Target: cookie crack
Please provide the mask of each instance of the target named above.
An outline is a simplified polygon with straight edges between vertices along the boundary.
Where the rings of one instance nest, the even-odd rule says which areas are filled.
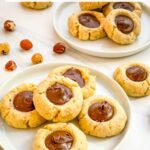
[[[34,8],[36,6],[37,2],[33,2],[34,4]]]
[[[82,120],[85,116],[85,114],[82,114],[78,119],[78,120]]]
[[[27,128],[30,128],[29,121],[30,120],[27,120],[26,125]]]
[[[93,128],[93,130],[97,130],[96,129],[98,126],[99,125],[94,125]]]
[[[112,38],[114,35],[114,34],[116,27],[113,27],[113,29],[112,33],[110,37]]]
[[[43,92],[39,92],[40,95],[45,94],[44,90]]]
[[[149,87],[147,87],[146,92],[145,90],[144,95],[147,95],[148,90],[149,92]]]
[[[78,23],[76,27],[77,33],[77,37],[79,37],[79,27]]]
[[[148,86],[144,94],[147,95],[148,92],[150,87],[150,83],[146,80],[146,81],[148,85]]]
[[[90,31],[88,36],[89,38],[87,39],[91,40],[91,32]]]
[[[10,112],[9,110],[7,113],[6,112],[4,116],[3,114],[3,118],[6,119]]]
[[[54,120],[56,120],[58,117],[61,111],[59,110],[58,109],[53,119]]]

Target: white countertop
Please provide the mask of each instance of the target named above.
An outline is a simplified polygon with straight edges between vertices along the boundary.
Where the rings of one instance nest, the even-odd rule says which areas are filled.
[[[2,0],[0,0],[0,41],[7,41],[11,43],[15,47],[18,44],[14,42],[20,40],[26,37],[31,36],[32,38],[32,33],[34,33],[34,39],[39,39],[47,45],[52,45],[50,44],[60,40],[55,33],[52,26],[52,15],[55,8],[58,4],[54,4],[51,8],[41,11],[35,11],[23,8],[17,3],[6,3]],[[141,98],[135,101],[131,100],[132,112],[132,120],[131,129],[128,137],[121,147],[121,150],[142,150],[140,149],[146,150],[150,149],[150,141],[149,143],[150,135],[150,96]],[[115,68],[119,65],[126,62],[133,61],[142,61],[142,62],[150,65],[150,48],[140,53],[133,56],[117,59],[109,59],[97,58],[85,55],[78,52],[68,50],[64,55],[56,55],[51,52],[51,48],[49,48],[49,56],[48,53],[44,52],[45,62],[47,61],[51,62],[68,61],[76,62],[85,64],[100,70],[111,77]],[[27,59],[32,52],[26,53],[21,53],[27,57],[23,57],[18,54],[17,49],[13,48],[9,56],[0,56],[0,82],[1,84],[10,77],[10,76],[23,68],[31,65]],[[19,30],[17,34],[21,36],[16,39],[16,35],[11,34],[14,40],[4,33],[4,31],[1,31],[3,27],[1,22],[6,19],[14,20]],[[3,66],[9,59],[13,59],[17,61],[18,65],[17,70],[11,73],[4,71]],[[19,34],[19,32],[24,33],[24,37],[21,37],[22,34]],[[43,51],[38,49],[39,48],[37,45],[37,51]],[[25,60],[20,59],[25,58]]]

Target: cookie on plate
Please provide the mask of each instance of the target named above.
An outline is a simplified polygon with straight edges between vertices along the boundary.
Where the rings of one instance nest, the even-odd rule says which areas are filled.
[[[65,122],[69,121],[73,119],[78,115],[81,110],[83,101],[83,97],[81,89],[76,82],[73,81],[68,78],[66,78],[62,76],[52,76],[54,77],[49,77],[41,82],[38,86],[38,87],[35,91],[33,99],[36,110],[38,111],[41,116],[48,120],[52,120],[54,122]]]
[[[35,109],[33,102],[33,93],[37,86],[33,84],[22,84],[13,89],[7,94],[2,98],[1,105],[1,115],[8,125],[13,127],[16,128],[31,128],[36,127],[40,125],[45,122],[45,119],[39,115],[37,111]]]
[[[65,65],[67,66],[62,66],[57,68],[53,70],[49,73],[49,77],[54,76],[52,75],[56,75],[63,76],[69,78],[74,81],[77,82],[80,87],[81,87],[84,99],[85,98],[87,98],[93,95],[94,95],[96,89],[96,85],[95,76],[91,75],[90,70],[88,68],[84,67],[82,67],[74,65]]]
[[[105,37],[106,35],[102,25],[102,20],[104,17],[105,16],[101,13],[94,11],[83,11],[72,14],[68,19],[68,28],[69,32],[72,36],[77,38],[81,40],[96,40]]]
[[[81,10],[88,10],[86,11],[95,10],[101,10],[102,7],[108,4],[108,2],[81,2],[79,3],[80,5]]]
[[[105,138],[103,137],[108,137],[116,135],[121,133],[125,127],[127,119],[126,113],[125,112],[121,106],[117,101],[110,97],[102,96],[93,96],[84,101],[83,107],[78,119],[79,119],[79,124],[82,130],[86,133],[93,136],[100,137]]]
[[[33,142],[33,150],[70,150],[87,150],[87,142],[86,137],[82,131],[80,130],[74,125],[70,123],[69,124],[65,123],[58,123],[56,124],[49,124],[38,130]]]
[[[134,13],[124,9],[115,9],[111,11],[103,21],[103,24],[105,31],[110,39],[119,44],[125,45],[123,44],[130,44],[134,42],[139,34],[140,34],[141,29],[141,25],[140,18]]]
[[[106,6],[103,8],[103,12],[106,17],[112,10],[117,9],[125,9],[129,11],[133,12],[139,16],[140,17],[142,13],[142,9],[140,4],[136,2],[112,2],[110,3]]]
[[[128,96],[135,97],[140,97],[150,95],[150,67],[146,65],[141,63],[134,62],[132,63],[128,63],[120,66],[115,70],[114,75],[114,79],[120,84],[127,94]]]
[[[21,2],[21,4],[25,7],[32,9],[39,10],[49,8],[52,4],[52,2]]]

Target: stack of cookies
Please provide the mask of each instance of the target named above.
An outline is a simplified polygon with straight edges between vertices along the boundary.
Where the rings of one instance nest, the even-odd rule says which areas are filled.
[[[95,40],[100,39],[107,36],[113,41],[116,43],[124,45],[125,44],[130,44],[134,42],[137,38],[140,33],[141,29],[141,25],[140,18],[142,13],[142,9],[139,3],[135,2],[84,2],[80,2],[80,5],[81,11],[73,14],[69,17],[68,22],[68,29],[70,34],[75,37],[81,40]]]
[[[22,84],[17,87],[13,89],[3,97],[0,105],[1,115],[7,124],[15,128],[31,128],[39,126],[47,121],[51,121],[51,123],[38,130],[33,143],[33,150],[47,150],[58,149],[62,150],[64,149],[71,150],[75,149],[83,150],[87,150],[87,141],[86,137],[84,133],[101,138],[109,137],[120,134],[125,127],[127,120],[127,116],[124,110],[117,100],[107,96],[94,95],[96,90],[96,81],[95,76],[93,76],[88,68],[72,65],[68,65],[66,66],[62,66],[55,69],[50,72],[47,78],[41,81],[39,85],[31,84]],[[80,126],[81,130],[72,123],[65,123],[72,120],[78,117],[79,128]]]

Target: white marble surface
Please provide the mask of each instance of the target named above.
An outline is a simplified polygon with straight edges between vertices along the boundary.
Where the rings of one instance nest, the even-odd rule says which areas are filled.
[[[20,7],[20,5],[16,3],[7,3],[3,1],[5,0],[0,0],[0,41],[7,41],[11,43],[12,49],[10,55],[6,56],[0,56],[0,84],[4,83],[8,79],[10,78],[12,74],[16,73],[26,67],[31,66],[30,58],[32,53],[36,51],[40,51],[44,56],[46,62],[57,62],[62,61],[83,63],[100,70],[107,74],[107,75],[112,76],[113,70],[119,65],[131,61],[142,61],[142,62],[150,65],[150,48],[136,55],[124,58],[116,59],[109,59],[97,58],[85,55],[69,49],[64,55],[56,55],[52,53],[52,44],[57,41],[60,41],[53,30],[52,23],[52,18],[53,12],[55,8],[58,4],[54,4],[51,8],[43,11],[36,11],[30,10]],[[123,150],[149,150],[150,144],[149,140],[150,138],[150,97],[139,98],[137,101],[131,100],[132,112],[132,120],[131,129],[128,137],[126,141],[122,145],[120,149]],[[35,39],[41,41],[38,43],[36,43],[33,50],[27,53],[25,52],[21,52],[18,45],[20,40],[26,37]],[[2,24],[5,19],[11,19],[15,21],[17,25],[17,31],[13,33],[6,34],[3,30],[3,24]],[[9,59],[13,59],[17,62],[18,66],[17,70],[11,73],[4,71],[3,66]],[[45,48],[41,47],[40,42],[45,43]]]

